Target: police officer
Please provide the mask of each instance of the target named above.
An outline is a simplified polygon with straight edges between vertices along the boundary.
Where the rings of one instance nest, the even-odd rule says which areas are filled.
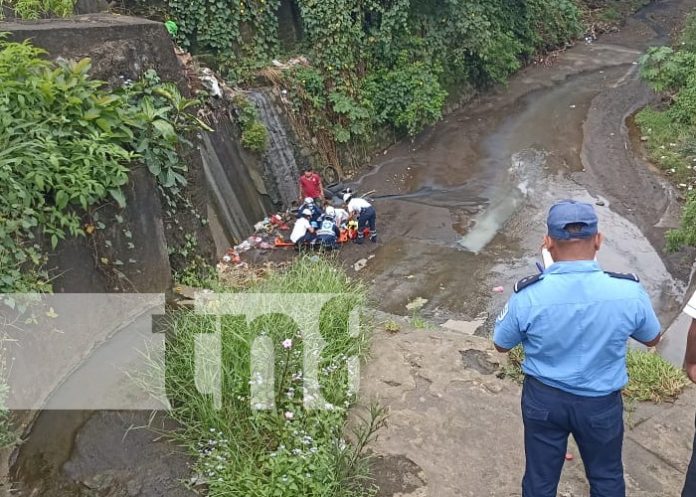
[[[522,485],[522,497],[555,497],[566,453],[568,436],[572,434],[579,447],[593,497],[625,497],[622,460],[623,418],[621,390],[628,381],[625,361],[629,336],[648,346],[655,346],[660,340],[660,326],[649,299],[635,275],[604,272],[594,259],[603,239],[598,230],[598,219],[591,204],[565,200],[556,203],[550,208],[547,219],[548,232],[543,241],[555,262],[538,275],[523,279],[515,285],[514,293],[498,317],[495,326],[494,341],[497,351],[506,352],[520,343],[524,347],[525,357],[522,367],[526,376],[521,399],[526,460],[526,467]]]

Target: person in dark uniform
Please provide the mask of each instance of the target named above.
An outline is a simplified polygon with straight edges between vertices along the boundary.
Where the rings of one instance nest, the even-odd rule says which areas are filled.
[[[525,376],[521,400],[526,461],[522,487],[522,497],[555,497],[566,453],[568,436],[572,434],[579,448],[590,485],[590,497],[626,497],[622,463],[623,413],[621,390],[628,381],[625,359],[628,339],[632,338],[648,346],[655,346],[660,340],[660,325],[646,293],[635,275],[604,272],[594,259],[603,239],[598,230],[598,219],[591,204],[566,200],[555,203],[549,210],[544,245],[555,261],[540,274],[523,279],[515,285],[514,293],[496,320],[493,339],[497,350],[504,353],[521,343],[526,357],[522,366]]]

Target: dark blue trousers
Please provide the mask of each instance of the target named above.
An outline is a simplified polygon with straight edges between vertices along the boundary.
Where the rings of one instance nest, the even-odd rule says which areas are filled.
[[[365,227],[369,227],[371,236],[374,236],[376,233],[376,212],[373,206],[363,209],[358,217],[358,237],[361,238],[363,237],[363,231]]]
[[[686,477],[684,485],[682,492],[681,497],[696,497],[696,434],[694,437],[694,441],[690,463],[687,470]]]
[[[525,379],[522,395],[522,410],[525,434],[526,469],[522,484],[522,497],[556,497],[558,484],[565,459],[568,437],[571,433],[579,448],[590,485],[590,497],[625,497],[625,485],[623,476],[622,447],[624,429],[622,396],[618,391],[602,397],[586,397],[574,395],[546,385],[529,376]]]

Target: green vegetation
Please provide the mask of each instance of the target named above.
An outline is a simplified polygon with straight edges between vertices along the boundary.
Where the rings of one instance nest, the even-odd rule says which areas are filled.
[[[683,371],[669,363],[654,351],[646,351],[630,349],[627,355],[627,365],[629,373],[629,382],[623,391],[625,399],[636,401],[652,401],[656,403],[675,400],[682,391],[689,383],[688,379]]]
[[[675,400],[682,391],[689,383],[685,373],[668,362],[654,351],[646,351],[629,348],[626,359],[629,381],[623,391],[624,398],[631,407],[636,401],[652,401],[656,403]],[[517,346],[508,353],[507,361],[501,368],[499,377],[510,379],[521,384],[525,377],[521,366],[524,359],[524,352],[522,346]]]
[[[268,131],[265,125],[259,118],[258,112],[253,102],[241,95],[237,95],[234,100],[237,111],[237,119],[242,133],[241,138],[242,145],[247,149],[257,153],[262,153],[266,150],[268,143]]]
[[[398,333],[401,329],[399,323],[394,320],[388,320],[384,325],[385,332],[386,331],[390,333]]]
[[[562,46],[581,33],[580,10],[574,0],[472,1],[352,0],[296,0],[304,36],[299,49],[308,56],[311,64],[284,71],[275,80],[287,89],[297,123],[327,148],[333,149],[335,144],[371,143],[376,127],[389,127],[400,133],[413,135],[441,117],[446,98],[451,91],[479,87],[502,82],[537,52]],[[181,44],[195,52],[216,55],[221,71],[234,83],[248,81],[256,69],[267,66],[272,58],[291,54],[281,54],[277,33],[276,0],[254,2],[223,0],[169,0],[168,5],[180,28],[178,35]]]
[[[3,7],[8,7],[14,11],[17,17],[27,20],[32,20],[44,17],[65,17],[72,14],[76,0],[0,0],[0,19],[3,15]]]
[[[647,141],[646,146],[652,161],[665,170],[685,193],[686,199],[680,228],[667,233],[668,249],[675,250],[683,246],[696,246],[696,195],[693,189],[696,179],[695,169],[696,165],[696,79],[696,14],[692,14],[688,17],[677,48],[663,47],[651,48],[641,59],[641,76],[656,91],[663,95],[662,103],[656,107],[647,107],[637,114],[635,119]]]
[[[185,174],[187,167],[181,156],[181,151],[192,146],[185,138],[186,134],[205,125],[186,111],[196,103],[182,97],[174,85],[160,82],[154,72],[148,72],[143,80],[114,91],[105,89],[102,82],[90,79],[90,60],[50,62],[42,58],[44,52],[28,43],[10,43],[0,39],[0,220],[0,293],[50,291],[50,276],[44,269],[47,245],[54,248],[67,237],[86,236],[106,226],[95,208],[111,199],[120,208],[125,207],[125,197],[121,189],[127,182],[130,168],[142,162],[157,179],[168,202],[175,205],[186,183]]]
[[[357,337],[348,333],[348,316],[352,309],[364,301],[366,290],[361,284],[349,280],[345,273],[329,261],[304,257],[293,263],[286,272],[271,272],[267,279],[245,290],[216,288],[220,291],[239,291],[251,293],[326,293],[341,294],[325,304],[320,316],[320,333],[326,343],[319,360],[319,379],[325,403],[322,409],[303,407],[303,361],[305,346],[297,324],[284,315],[289,309],[277,299],[268,302],[274,313],[262,315],[248,324],[244,317],[224,316],[220,322],[222,361],[220,406],[216,409],[214,396],[199,394],[194,379],[195,350],[194,336],[216,329],[216,317],[180,310],[173,315],[170,323],[173,339],[169,341],[166,360],[167,395],[174,407],[173,415],[182,425],[181,440],[197,458],[197,470],[210,496],[279,497],[355,497],[373,495],[367,476],[366,461],[362,454],[365,445],[384,417],[378,408],[373,408],[350,440],[346,436],[347,411],[354,399],[348,388],[348,358],[362,358],[367,350],[367,328],[363,323]],[[263,372],[258,369],[259,360],[252,363],[252,344],[263,366]],[[252,398],[252,390],[266,392],[263,403],[257,395]],[[259,343],[268,345],[259,353]],[[292,294],[294,308],[297,296]]]
[[[521,384],[524,379],[524,374],[522,371],[522,363],[524,359],[524,350],[522,346],[518,345],[509,351],[506,362],[501,366],[501,370],[498,377],[511,379],[511,380]]]

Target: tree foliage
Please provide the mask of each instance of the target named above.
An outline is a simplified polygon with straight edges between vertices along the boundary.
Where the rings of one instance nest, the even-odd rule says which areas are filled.
[[[386,125],[411,135],[440,118],[448,90],[456,85],[480,86],[503,81],[535,52],[563,45],[578,35],[581,28],[578,8],[574,0],[418,0],[296,0],[304,34],[304,52],[309,56],[312,67],[290,71],[286,85],[297,108],[310,124],[314,133],[328,133],[334,142],[369,140],[376,125]],[[169,0],[169,4],[178,19],[183,44],[195,50],[219,54],[223,67],[233,68],[229,76],[239,78],[246,68],[263,65],[279,54],[276,12],[278,1],[250,0]]]
[[[679,188],[687,189],[687,194],[680,227],[667,233],[667,245],[669,249],[676,250],[684,246],[696,246],[696,196],[693,192],[696,182],[693,166],[696,160],[696,16],[692,14],[688,17],[678,45],[674,48],[664,46],[650,48],[640,61],[642,77],[654,90],[663,94],[668,105],[656,109],[648,107],[639,113],[636,119],[644,135],[648,137],[647,147],[653,161],[661,165],[669,175],[675,179]]]
[[[186,111],[194,102],[182,97],[173,85],[162,84],[152,73],[144,80],[114,92],[103,88],[103,83],[89,78],[90,60],[50,62],[42,58],[44,52],[28,43],[10,43],[0,38],[0,293],[50,290],[49,275],[42,269],[46,259],[44,248],[47,243],[54,249],[65,237],[85,236],[82,217],[90,207],[109,200],[115,201],[122,208],[125,204],[125,197],[121,189],[127,182],[131,163],[142,160],[158,179],[161,187],[174,191],[186,182],[182,174],[186,167],[179,157],[179,148],[186,143],[184,134],[200,124]]]

